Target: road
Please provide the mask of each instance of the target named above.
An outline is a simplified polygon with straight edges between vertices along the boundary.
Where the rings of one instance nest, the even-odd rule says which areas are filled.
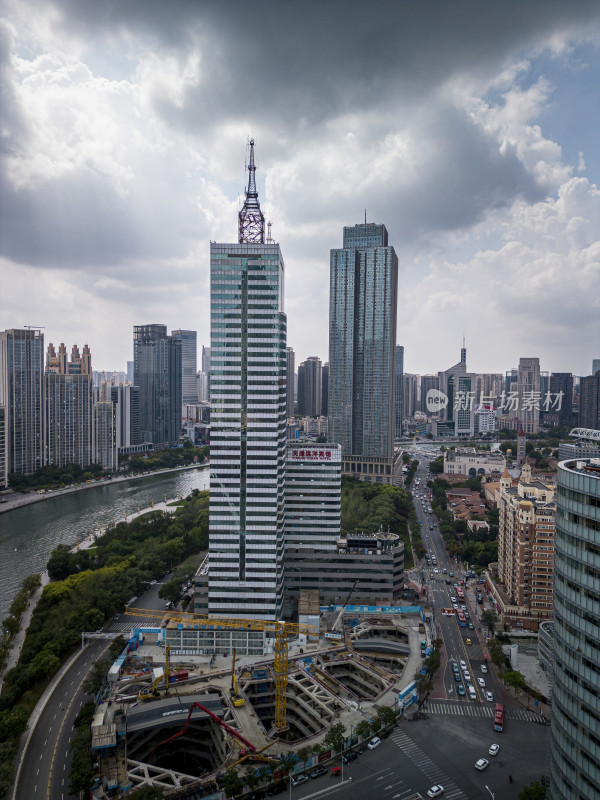
[[[23,756],[22,766],[13,794],[14,800],[66,800],[71,797],[68,790],[70,769],[72,758],[69,748],[74,734],[73,722],[81,707],[91,697],[79,689],[92,665],[106,656],[112,637],[92,639],[72,663],[58,682],[50,696],[32,732]],[[104,627],[108,634],[129,632],[134,624],[147,625],[148,619],[127,616]],[[150,587],[139,599],[139,604],[148,609],[164,609],[164,601],[158,598],[159,583]],[[163,580],[170,580],[170,573]]]
[[[477,609],[473,607],[466,591],[464,603],[457,603],[465,606],[468,627],[459,627],[456,616],[442,616],[442,608],[453,608],[451,598],[456,598],[457,589],[462,580],[466,585],[469,580],[462,565],[448,556],[434,515],[429,510],[431,506],[431,494],[426,485],[430,477],[428,466],[429,458],[420,454],[420,463],[415,475],[412,489],[417,515],[422,527],[423,542],[428,551],[430,565],[424,564],[418,575],[428,588],[428,595],[433,604],[437,634],[443,639],[444,644],[442,666],[445,697],[463,703],[474,703],[494,705],[495,700],[487,701],[485,692],[490,691],[494,698],[499,696],[499,689],[491,672],[483,673],[482,668],[485,664],[484,638],[477,623]],[[466,670],[459,669],[460,681],[455,680],[455,673],[452,667],[453,663],[460,665],[461,659],[467,666]],[[476,701],[468,699],[468,685],[474,686]],[[464,696],[459,694],[459,685],[465,692]]]

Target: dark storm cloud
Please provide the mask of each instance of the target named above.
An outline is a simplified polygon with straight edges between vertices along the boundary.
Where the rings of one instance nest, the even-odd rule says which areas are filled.
[[[393,97],[419,97],[454,74],[476,70],[481,78],[494,73],[507,56],[541,43],[555,32],[582,31],[591,23],[598,24],[598,3],[585,0],[570,2],[542,0],[495,2],[433,0],[425,2],[354,2],[347,0],[311,0],[302,3],[236,0],[205,2],[142,0],[124,3],[119,0],[83,4],[77,0],[57,0],[56,6],[64,11],[60,25],[83,36],[118,35],[121,30],[150,37],[165,47],[181,54],[200,46],[205,77],[198,89],[191,89],[183,109],[171,105],[171,117],[191,126],[265,112],[273,125],[306,119],[314,123],[344,111],[372,108]]]

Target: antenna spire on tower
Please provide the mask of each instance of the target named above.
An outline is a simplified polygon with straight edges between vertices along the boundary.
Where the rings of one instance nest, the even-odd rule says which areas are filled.
[[[259,204],[255,178],[256,167],[254,161],[254,139],[250,139],[250,157],[248,167],[248,186],[245,192],[246,198],[242,208],[239,213],[238,218],[238,239],[239,243],[256,243],[263,244],[265,240],[265,221]]]

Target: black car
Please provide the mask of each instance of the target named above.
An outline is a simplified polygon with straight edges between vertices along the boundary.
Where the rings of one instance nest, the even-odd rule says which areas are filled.
[[[356,751],[350,751],[344,755],[343,758],[343,762],[346,764],[358,758],[358,755]]]
[[[286,784],[282,782],[274,784],[267,790],[267,796],[274,796],[282,793],[286,791]]]
[[[309,777],[313,779],[315,779],[319,777],[328,773],[328,769],[325,767],[320,766],[322,767],[317,767],[310,771],[309,773]]]

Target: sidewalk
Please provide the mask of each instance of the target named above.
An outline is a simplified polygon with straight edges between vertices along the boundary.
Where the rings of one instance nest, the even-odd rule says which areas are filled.
[[[46,569],[41,574],[41,585],[31,597],[21,620],[21,625],[19,630],[11,642],[11,647],[6,666],[0,677],[0,691],[2,690],[3,682],[3,675],[17,664],[26,634],[29,625],[35,608],[42,595],[43,590],[50,580]]]

